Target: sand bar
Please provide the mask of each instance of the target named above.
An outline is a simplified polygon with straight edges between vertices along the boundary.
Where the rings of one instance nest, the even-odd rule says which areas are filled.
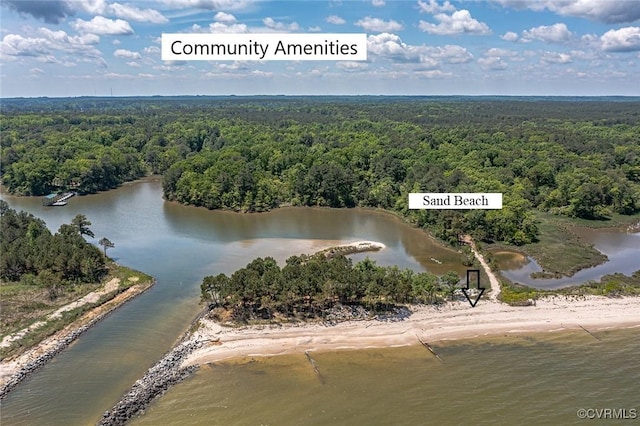
[[[611,328],[640,327],[640,297],[611,298],[594,296],[568,297],[555,296],[538,300],[536,306],[514,307],[488,300],[481,300],[474,309],[466,302],[451,302],[439,307],[431,306],[412,307],[412,316],[400,321],[351,321],[328,326],[317,323],[312,324],[232,328],[222,326],[210,320],[200,319],[200,327],[190,339],[204,343],[202,348],[196,350],[185,359],[183,366],[197,365],[249,356],[268,356],[316,351],[348,350],[402,346],[419,344],[417,336],[428,342],[517,333],[571,330],[579,330],[583,327],[590,332]]]

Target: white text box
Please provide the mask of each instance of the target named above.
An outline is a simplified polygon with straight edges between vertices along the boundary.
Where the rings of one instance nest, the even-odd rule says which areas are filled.
[[[162,37],[162,60],[182,61],[187,60],[207,60],[211,61],[230,60],[250,61],[255,60],[297,60],[363,61],[367,59],[367,47],[366,34],[341,34],[337,33],[323,34],[219,34],[187,34],[165,33]]]
[[[409,193],[409,209],[502,209],[502,193]]]

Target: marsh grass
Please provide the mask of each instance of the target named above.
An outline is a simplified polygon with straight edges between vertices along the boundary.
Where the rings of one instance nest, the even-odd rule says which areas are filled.
[[[36,345],[46,338],[61,330],[92,309],[105,303],[135,284],[152,282],[152,276],[113,263],[109,265],[109,272],[100,284],[86,284],[65,286],[57,299],[51,300],[48,289],[33,285],[17,283],[0,283],[0,323],[2,327],[2,337],[26,328],[39,321],[46,321],[46,324],[36,328],[14,342],[8,347],[0,348],[0,359],[15,356]],[[90,303],[63,313],[59,319],[47,320],[48,316],[56,310],[98,289],[113,278],[117,278],[121,281],[119,286],[116,290],[104,295],[96,303]]]
[[[595,228],[605,228],[626,227],[640,220],[640,215],[629,216],[613,215],[611,219],[602,221],[592,221],[568,218],[547,213],[537,212],[536,216],[540,232],[537,242],[518,247],[501,244],[492,244],[485,247],[491,251],[502,250],[515,251],[534,258],[543,269],[537,278],[558,278],[564,276],[570,276],[583,269],[598,265],[606,261],[608,257],[601,253],[591,245],[581,240],[579,236],[573,231],[573,227],[580,226]]]

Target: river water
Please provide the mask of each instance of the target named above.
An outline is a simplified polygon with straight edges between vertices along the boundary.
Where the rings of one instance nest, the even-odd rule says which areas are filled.
[[[223,363],[203,366],[195,375],[172,388],[149,408],[145,415],[134,420],[132,426],[267,425],[381,425],[510,425],[637,424],[638,420],[606,421],[580,420],[577,415],[578,409],[625,409],[628,417],[633,417],[633,409],[640,417],[640,356],[640,334],[637,329],[597,333],[599,341],[583,332],[535,334],[432,344],[445,363],[440,363],[422,346],[363,351],[318,353],[313,355],[326,384],[320,383],[304,355],[291,355],[268,358],[247,358],[234,363]]]
[[[13,208],[26,210],[45,220],[50,229],[54,230],[80,213],[87,216],[97,240],[105,236],[116,244],[108,253],[117,261],[156,277],[158,283],[147,292],[119,309],[85,334],[42,369],[21,384],[2,402],[2,424],[23,425],[94,424],[146,370],[166,352],[186,329],[199,310],[199,285],[205,275],[232,272],[259,256],[271,256],[282,262],[291,255],[312,252],[339,243],[361,240],[373,240],[385,243],[387,249],[368,255],[383,265],[395,264],[417,270],[429,270],[441,274],[452,268],[463,275],[464,268],[459,262],[460,254],[440,246],[425,234],[412,228],[390,214],[361,210],[342,210],[299,208],[286,208],[259,214],[241,214],[215,211],[163,202],[158,178],[146,181],[127,184],[115,190],[99,194],[72,198],[66,207],[42,207],[40,198],[20,198],[4,196]]]
[[[42,208],[39,198],[4,197],[13,208],[26,210],[44,219],[53,231],[79,213],[87,215],[97,239],[107,237],[117,245],[108,254],[119,262],[157,277],[157,284],[152,289],[114,312],[19,386],[2,402],[1,425],[93,425],[145,371],[159,359],[185,330],[199,310],[199,285],[204,275],[232,272],[258,256],[271,256],[282,262],[290,255],[314,251],[338,243],[360,240],[380,241],[388,247],[383,251],[367,254],[381,264],[442,273],[453,269],[464,275],[459,253],[442,247],[421,231],[415,230],[390,214],[356,209],[346,210],[287,208],[260,214],[219,213],[162,201],[160,180],[149,178],[105,193],[72,198],[66,207]],[[578,397],[567,397],[575,384],[589,399],[585,403],[619,404],[621,409],[639,405],[640,342],[633,330],[606,333],[606,343],[569,334],[531,340],[527,337],[482,342],[441,344],[447,367],[434,363],[420,347],[317,355],[316,359],[328,378],[327,385],[320,387],[304,358],[286,357],[206,367],[157,401],[140,421],[145,424],[391,424],[441,423],[449,419],[460,424],[486,413],[504,424],[513,423],[513,404],[540,408],[538,415],[551,421],[573,419],[570,414],[580,401]],[[611,381],[588,380],[592,365],[610,365]],[[551,401],[563,417],[549,417],[541,407]],[[602,399],[602,386],[618,390],[616,398]],[[486,401],[498,399],[498,409],[486,411]],[[465,410],[475,417],[462,416]]]
[[[544,270],[532,257],[525,257],[517,253],[507,252],[501,252],[496,256],[502,268],[502,275],[512,281],[536,288],[545,289],[554,289],[581,284],[591,280],[598,281],[605,275],[616,273],[622,273],[626,275],[632,275],[635,271],[640,270],[640,233],[629,233],[616,229],[591,229],[577,226],[573,231],[584,241],[595,246],[599,251],[608,256],[608,261],[596,266],[583,269],[569,277],[546,279],[532,278],[530,274]]]

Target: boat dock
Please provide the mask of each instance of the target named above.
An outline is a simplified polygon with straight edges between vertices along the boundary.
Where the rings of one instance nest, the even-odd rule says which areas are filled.
[[[67,204],[67,200],[76,194],[73,192],[69,192],[60,194],[53,193],[43,197],[43,206],[63,206]]]

